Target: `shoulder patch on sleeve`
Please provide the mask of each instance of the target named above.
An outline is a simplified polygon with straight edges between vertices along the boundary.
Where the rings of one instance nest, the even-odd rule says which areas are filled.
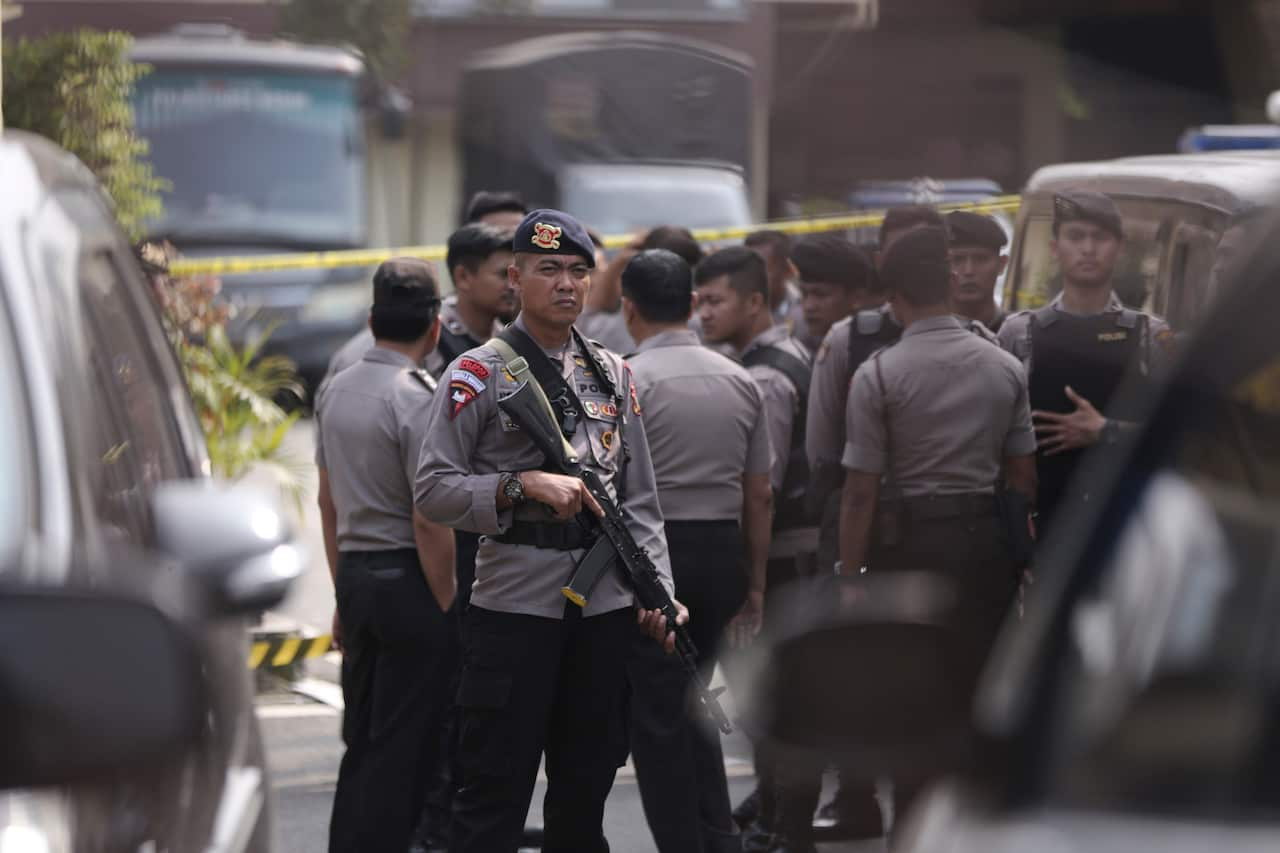
[[[464,371],[471,373],[478,379],[483,381],[488,379],[490,375],[490,371],[485,365],[473,358],[469,357],[464,357],[459,360],[456,367],[455,372]]]

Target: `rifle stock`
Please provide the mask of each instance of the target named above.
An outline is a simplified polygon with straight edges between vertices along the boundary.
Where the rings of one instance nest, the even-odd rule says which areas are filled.
[[[575,605],[585,606],[591,587],[610,565],[620,567],[641,608],[660,611],[666,620],[667,630],[675,635],[676,652],[696,692],[698,704],[724,733],[732,733],[732,726],[718,701],[719,690],[713,691],[704,682],[697,668],[697,651],[686,628],[677,622],[678,610],[663,584],[657,568],[645,549],[637,543],[626,524],[622,512],[595,471],[583,466],[561,432],[535,383],[526,379],[510,394],[499,399],[499,406],[546,456],[548,464],[560,473],[580,479],[604,511],[604,517],[596,520],[601,537],[575,570],[574,576],[562,591]]]

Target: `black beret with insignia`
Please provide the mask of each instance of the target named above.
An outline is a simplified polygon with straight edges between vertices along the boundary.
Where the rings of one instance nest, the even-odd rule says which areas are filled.
[[[584,258],[588,267],[594,267],[594,244],[583,225],[570,215],[554,209],[538,209],[529,213],[516,229],[512,249],[516,253],[557,254],[578,254]]]
[[[1068,222],[1079,221],[1092,223],[1112,233],[1119,239],[1123,239],[1122,218],[1119,210],[1110,197],[1100,192],[1081,190],[1072,190],[1058,193],[1054,195],[1054,213],[1053,228],[1055,235],[1060,226]]]
[[[1004,230],[993,217],[969,211],[953,211],[945,217],[951,248],[983,248],[998,253],[1007,242],[1007,236]]]

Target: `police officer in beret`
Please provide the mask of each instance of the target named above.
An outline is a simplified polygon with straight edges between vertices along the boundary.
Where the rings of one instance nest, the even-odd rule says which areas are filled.
[[[482,534],[470,606],[465,615],[463,669],[456,702],[460,706],[459,781],[454,800],[450,850],[454,853],[512,853],[517,849],[543,753],[548,784],[544,807],[544,851],[599,853],[609,850],[601,829],[605,800],[627,751],[627,663],[637,622],[670,650],[675,643],[656,614],[635,611],[632,592],[617,571],[604,575],[582,609],[560,593],[596,534],[589,516],[602,510],[579,479],[543,470],[547,462],[529,438],[499,409],[498,400],[519,387],[497,340],[469,351],[445,368],[442,392],[432,399],[416,481],[417,507],[433,522]],[[619,356],[577,334],[574,324],[583,308],[595,251],[583,226],[565,212],[533,210],[516,229],[509,278],[521,297],[522,311],[500,338],[524,359],[556,409],[564,437],[616,496],[637,543],[648,550],[669,593],[672,583],[652,464],[631,371]]]
[[[1062,290],[1050,303],[1038,309],[1019,312],[1006,320],[999,333],[999,343],[1022,361],[1028,372],[1031,402],[1039,444],[1037,468],[1039,478],[1038,517],[1041,538],[1067,503],[1071,479],[1083,454],[1089,447],[1113,445],[1132,417],[1125,400],[1116,399],[1116,391],[1127,376],[1135,376],[1135,391],[1162,367],[1172,346],[1172,335],[1166,323],[1158,317],[1124,305],[1113,290],[1113,278],[1124,240],[1121,215],[1115,203],[1104,193],[1076,190],[1055,195],[1051,249],[1061,274]],[[1071,492],[1071,501],[1087,500],[1088,484],[1080,484]]]
[[[418,364],[437,345],[440,297],[430,267],[419,259],[401,258],[384,262],[375,273],[369,324],[375,344],[357,362],[330,382],[318,401],[316,413],[316,461],[319,472],[319,501],[327,559],[338,599],[332,632],[344,652],[341,675],[345,706],[342,732],[346,748],[340,767],[331,820],[330,851],[405,853],[421,808],[428,780],[436,766],[450,673],[448,648],[455,638],[447,613],[455,594],[453,531],[414,512],[413,487],[436,385]]]
[[[953,579],[957,588],[959,680],[970,692],[1016,592],[1020,577],[997,496],[999,485],[1022,496],[1024,531],[1030,519],[1024,510],[1035,489],[1035,444],[1023,366],[994,343],[972,334],[950,310],[951,276],[945,231],[931,226],[904,236],[890,248],[880,270],[895,318],[905,330],[899,342],[878,351],[855,371],[847,405],[847,439],[842,462],[847,474],[841,502],[840,547],[842,573],[926,570]],[[898,814],[906,811],[905,792],[896,792]]]
[[[654,463],[677,595],[698,617],[689,628],[704,676],[710,681],[726,627],[731,645],[748,645],[760,629],[771,525],[770,440],[761,394],[749,372],[731,359],[704,347],[688,324],[692,308],[692,270],[682,258],[669,250],[653,249],[636,254],[622,272],[622,312],[639,349],[630,358]],[[734,832],[719,735],[689,715],[688,681],[681,667],[644,637],[637,637],[632,660],[632,753],[644,808],[658,850],[667,853],[741,851],[741,843]]]
[[[1008,238],[994,217],[970,211],[954,211],[945,216],[950,243],[950,262],[956,277],[952,295],[953,308],[958,315],[981,323],[993,333],[998,332],[1004,320],[1005,314],[994,298],[996,283],[1007,267],[1008,257],[1001,252]]]

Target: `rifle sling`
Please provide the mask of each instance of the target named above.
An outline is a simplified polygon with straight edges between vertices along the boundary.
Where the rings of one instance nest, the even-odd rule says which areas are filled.
[[[523,330],[512,324],[499,334],[498,338],[505,342],[519,355],[524,358],[535,380],[542,388],[555,413],[561,431],[569,440],[575,434],[583,408],[575,392],[551,359]]]

